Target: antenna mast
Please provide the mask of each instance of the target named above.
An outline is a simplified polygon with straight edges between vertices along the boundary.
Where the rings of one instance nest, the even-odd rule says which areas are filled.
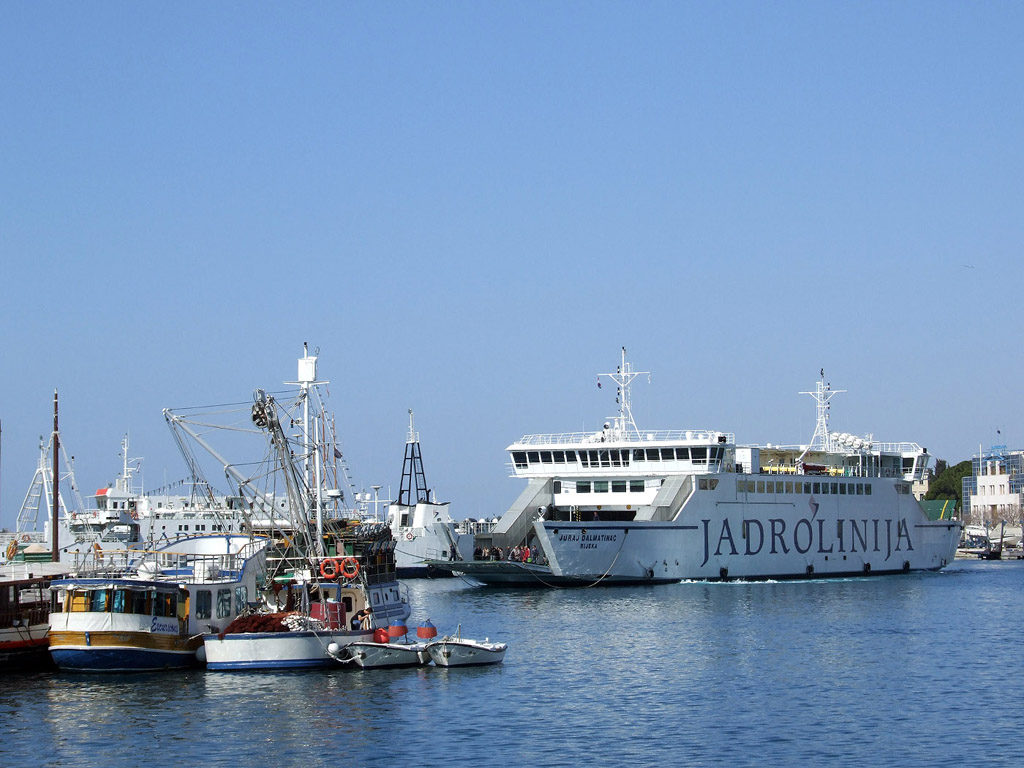
[[[836,394],[846,392],[846,390],[832,390],[830,384],[825,382],[824,371],[822,367],[820,374],[820,378],[816,385],[816,390],[812,392],[802,392],[798,394],[808,394],[816,400],[816,424],[815,431],[808,446],[808,450],[815,448],[822,451],[829,450],[828,412],[830,407],[829,401]]]
[[[619,413],[614,422],[614,431],[618,437],[624,437],[628,435],[631,428],[633,434],[640,434],[633,418],[631,407],[631,383],[637,377],[645,374],[650,378],[650,372],[636,372],[626,358],[627,352],[624,345],[621,349],[621,362],[615,373],[608,373],[598,374],[598,384],[600,388],[600,377],[604,376],[609,378],[617,384],[617,402],[619,406]]]

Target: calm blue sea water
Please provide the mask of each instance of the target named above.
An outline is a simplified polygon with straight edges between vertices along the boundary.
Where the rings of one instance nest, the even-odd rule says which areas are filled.
[[[683,584],[654,587],[532,591],[479,589],[458,580],[408,582],[414,606],[410,627],[429,617],[444,632],[461,622],[464,635],[499,638],[511,644],[503,666],[476,669],[259,673],[190,672],[128,676],[91,676],[49,673],[0,677],[0,756],[4,765],[119,766],[155,765],[214,766],[464,765],[478,763],[524,766],[609,765],[796,765],[905,766],[1018,765],[1021,742],[1021,620],[1024,615],[1024,562],[958,562],[942,573],[839,581],[742,584]]]

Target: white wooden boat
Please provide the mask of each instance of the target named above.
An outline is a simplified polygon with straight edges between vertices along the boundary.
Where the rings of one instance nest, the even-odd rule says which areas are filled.
[[[507,648],[507,644],[500,642],[490,642],[488,637],[483,641],[461,638],[461,629],[453,636],[447,636],[427,644],[427,651],[431,659],[436,665],[445,667],[486,665],[501,663]]]
[[[364,668],[393,668],[423,666],[431,661],[424,643],[358,641],[349,644],[340,650],[336,657],[338,661],[352,663]]]

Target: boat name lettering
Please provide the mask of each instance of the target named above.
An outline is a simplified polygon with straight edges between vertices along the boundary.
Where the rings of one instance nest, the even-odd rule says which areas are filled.
[[[733,555],[753,556],[762,554],[785,555],[794,550],[801,555],[813,550],[815,554],[885,552],[885,561],[897,552],[914,550],[907,521],[903,519],[837,519],[834,524],[818,519],[801,518],[789,528],[784,518],[772,518],[765,520],[744,517],[738,526],[725,517],[721,522],[702,519],[704,550],[703,567],[712,556]]]
[[[178,634],[178,628],[177,621],[174,620],[162,619],[158,617],[153,617],[151,627],[151,633],[165,633]]]
[[[603,543],[608,542],[613,543],[618,541],[618,533],[583,533],[579,534],[571,533],[561,533],[559,536],[559,542],[578,542],[580,549],[597,549],[599,543]]]

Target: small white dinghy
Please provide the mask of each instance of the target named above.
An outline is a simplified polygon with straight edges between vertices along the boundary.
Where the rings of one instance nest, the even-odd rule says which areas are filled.
[[[507,648],[507,643],[491,642],[486,638],[483,642],[461,637],[461,624],[455,636],[447,636],[429,643],[426,647],[430,657],[436,665],[446,667],[487,665],[501,663]]]
[[[333,656],[341,663],[353,663],[362,668],[396,668],[422,666],[431,662],[424,643],[411,643],[406,636],[407,630],[404,624],[395,624],[386,629],[380,628],[375,631],[374,641],[357,641],[340,648]]]

